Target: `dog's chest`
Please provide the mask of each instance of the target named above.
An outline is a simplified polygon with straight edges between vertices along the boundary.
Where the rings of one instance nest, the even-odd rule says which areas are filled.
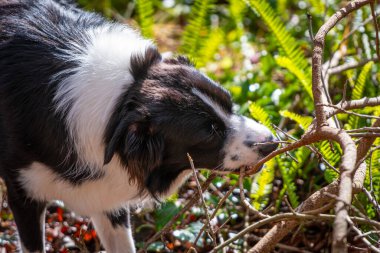
[[[104,176],[100,179],[85,181],[79,185],[75,185],[63,180],[49,168],[42,163],[34,162],[30,167],[20,172],[20,181],[28,196],[34,199],[46,201],[58,200],[62,200],[68,208],[80,214],[87,215],[106,211],[119,208],[128,204],[134,204],[141,203],[143,200],[139,198],[139,191],[136,186],[130,180],[128,172],[124,169],[119,167],[107,168],[104,172]]]

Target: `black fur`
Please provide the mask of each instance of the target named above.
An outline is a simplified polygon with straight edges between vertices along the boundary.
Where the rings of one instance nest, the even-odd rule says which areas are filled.
[[[77,67],[78,62],[63,60],[70,57],[64,51],[73,49],[66,46],[74,41],[84,48],[88,40],[84,35],[83,29],[90,26],[101,25],[104,21],[98,15],[81,12],[77,8],[78,19],[69,18],[56,3],[49,1],[26,1],[0,10],[0,41],[0,98],[0,113],[2,120],[1,132],[4,136],[0,148],[4,158],[0,162],[0,166],[8,170],[0,170],[3,177],[7,177],[6,173],[21,167],[26,167],[34,161],[38,161],[51,167],[65,179],[75,184],[79,184],[85,180],[101,178],[101,174],[90,174],[86,168],[75,174],[69,172],[76,170],[78,157],[73,148],[72,140],[68,136],[67,128],[61,115],[56,115],[53,98],[58,86],[64,75],[53,78],[57,73]],[[11,9],[13,15],[8,14]]]
[[[114,212],[110,212],[106,213],[107,216],[111,223],[113,227],[121,226],[130,227],[130,214],[128,209],[124,209],[124,208]]]

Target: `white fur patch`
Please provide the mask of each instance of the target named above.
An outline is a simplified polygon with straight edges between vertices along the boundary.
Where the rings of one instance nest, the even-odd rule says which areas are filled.
[[[224,122],[228,124],[228,120],[229,116],[218,104],[209,97],[197,89],[195,88],[192,89],[193,94],[194,94],[200,98],[203,102],[212,108],[215,112]]]
[[[90,215],[112,210],[117,210],[127,205],[133,206],[134,205],[140,206],[153,201],[148,195],[140,196],[140,192],[136,184],[130,181],[130,176],[125,168],[121,167],[119,157],[115,156],[110,163],[105,166],[103,170],[104,174],[102,178],[95,180],[88,180],[79,185],[73,185],[69,182],[62,180],[58,174],[55,174],[53,170],[41,163],[35,162],[28,168],[21,170],[19,181],[28,194],[28,197],[38,200],[48,201],[59,200],[63,201],[68,208],[79,214],[86,215]],[[167,193],[163,197],[173,194],[184,182],[190,174],[189,169],[181,173],[172,184]]]
[[[242,116],[232,115],[230,118],[229,125],[232,130],[227,138],[226,143],[224,149],[225,153],[225,157],[223,163],[225,169],[235,169],[240,167],[244,165],[251,165],[258,161],[261,158],[258,152],[257,148],[247,147],[243,142],[250,141],[256,143],[266,142],[268,138],[272,136],[270,130],[263,125],[260,124],[251,119]],[[233,156],[237,159],[232,159]]]
[[[81,184],[76,186],[66,181],[60,179],[59,175],[54,173],[51,169],[40,163],[35,162],[28,168],[20,171],[20,181],[30,198],[47,201],[58,200],[63,201],[68,208],[82,215],[89,215],[109,210],[118,209],[128,204],[142,204],[145,200],[140,198],[139,191],[134,183],[129,181],[130,177],[127,171],[120,166],[119,161],[116,155],[113,160],[104,168],[104,177],[91,181],[86,181]]]
[[[109,219],[103,214],[98,214],[91,217],[93,222],[95,226],[95,229],[101,240],[101,241],[107,252],[118,253],[134,253],[136,252],[132,235],[131,228],[127,228],[122,226],[113,227]]]
[[[151,41],[142,39],[135,31],[127,27],[120,25],[110,25],[103,27],[95,28],[87,32],[90,39],[88,46],[82,53],[75,53],[70,60],[80,62],[79,67],[60,74],[71,73],[60,85],[54,99],[57,105],[57,112],[65,112],[67,125],[74,140],[76,149],[83,162],[89,164],[92,168],[97,169],[103,165],[104,151],[103,137],[105,129],[119,97],[122,93],[126,91],[134,80],[130,72],[130,64],[131,56],[135,54],[141,54],[143,57],[147,48],[152,45]],[[72,44],[73,52],[79,52],[78,45]]]

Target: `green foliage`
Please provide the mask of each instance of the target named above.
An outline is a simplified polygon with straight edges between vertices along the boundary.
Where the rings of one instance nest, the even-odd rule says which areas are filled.
[[[221,29],[217,28],[213,28],[215,29],[212,29],[208,37],[205,39],[201,49],[199,51],[195,57],[194,55],[197,66],[200,67],[205,66],[208,62],[212,61],[215,54],[219,48],[223,43],[224,39],[224,33]]]
[[[143,36],[149,38],[153,38],[153,26],[154,22],[153,15],[154,13],[153,0],[135,0],[137,9],[139,23],[141,30]]]
[[[256,174],[254,181],[252,185],[251,196],[253,201],[253,205],[254,205],[256,209],[261,209],[265,207],[268,202],[268,196],[270,193],[272,188],[275,170],[275,165],[274,158],[266,163],[265,167],[260,172],[257,176]],[[249,110],[252,117],[261,123],[266,126],[273,132],[275,132],[272,126],[269,115],[264,109],[255,103],[251,102],[249,105]]]
[[[300,48],[300,46],[296,39],[288,32],[283,22],[275,12],[272,8],[267,1],[261,0],[243,0],[260,15],[262,20],[266,23],[268,27],[273,33],[276,38],[276,42],[280,45],[282,50],[286,57],[282,57],[277,59],[277,63],[281,66],[288,69],[292,73],[297,76],[302,85],[304,86],[307,92],[312,99],[311,86],[311,80],[310,71],[307,71],[309,64],[305,59],[303,51]]]
[[[158,230],[164,227],[172,218],[174,216],[179,212],[180,208],[175,205],[174,202],[168,201],[161,205],[159,209],[156,209],[155,214],[155,223],[156,227]]]
[[[273,33],[277,40],[277,43],[279,43],[288,58],[292,59],[295,65],[302,69],[306,69],[309,65],[300,49],[299,45],[296,39],[289,33],[284,25],[284,23],[275,12],[267,1],[263,0],[243,0],[259,14],[261,18],[268,26],[268,27]]]
[[[312,7],[314,12],[319,15],[323,15],[325,11],[325,2],[322,0],[310,0],[310,3]]]
[[[243,21],[246,7],[245,3],[240,0],[230,0],[229,3],[229,10],[231,17],[233,20],[234,21],[237,33],[237,34],[236,38],[240,38],[244,33],[244,28]]]
[[[275,172],[275,168],[276,164],[275,159],[272,159],[266,163],[264,167],[254,178],[254,180],[252,184],[251,195],[250,195],[253,202],[253,206],[258,210],[263,210],[261,209],[265,208],[268,203],[269,199],[269,194],[271,193],[272,189],[274,176]]]
[[[283,179],[283,188],[277,200],[278,200],[276,205],[278,210],[278,206],[283,198],[285,193],[286,193],[290,202],[293,207],[297,206],[299,202],[299,199],[297,195],[297,189],[294,180],[294,173],[292,173],[294,168],[290,168],[289,165],[289,160],[284,156],[279,157],[281,158],[276,158],[277,164],[278,162],[279,169]]]
[[[342,153],[340,146],[333,142],[326,141],[322,141],[318,148],[321,154],[327,161],[331,166],[336,167],[341,159]],[[332,169],[327,167],[325,171],[324,176],[327,182],[331,182],[336,179],[337,179],[339,175],[333,170]]]
[[[294,61],[287,57],[277,57],[276,59],[276,63],[280,66],[287,69],[298,78],[298,80],[304,88],[309,96],[313,99],[311,82],[311,77],[309,73],[306,72],[302,69],[296,65]]]
[[[191,18],[188,22],[182,37],[182,42],[181,51],[189,56],[193,58],[197,58],[197,54],[203,40],[204,36],[204,29],[206,28],[206,24],[208,16],[210,10],[213,6],[215,0],[195,0],[191,10],[190,16]]]
[[[275,130],[273,129],[269,114],[261,107],[255,103],[254,102],[250,102],[249,107],[249,109],[251,116],[262,124],[269,128],[274,134],[275,132]]]
[[[373,65],[373,61],[366,63],[361,71],[353,89],[352,94],[352,100],[356,100],[362,98],[365,88],[367,82],[366,81]],[[360,118],[357,116],[353,115],[349,115],[348,119],[348,123],[345,127],[349,129],[354,129],[359,127],[359,122]]]
[[[285,110],[281,111],[280,110],[280,115],[284,117],[286,117],[294,121],[299,124],[299,125],[303,130],[307,130],[307,129],[312,122],[313,120],[314,119],[310,116],[304,116]]]

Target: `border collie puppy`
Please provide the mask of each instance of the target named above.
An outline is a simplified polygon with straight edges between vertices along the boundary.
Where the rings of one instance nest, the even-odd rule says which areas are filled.
[[[229,93],[197,70],[185,57],[163,58],[151,41],[144,39],[135,31],[127,26],[110,22],[96,14],[83,11],[65,1],[41,0],[13,0],[0,2],[0,176],[6,181],[9,201],[18,229],[23,252],[44,252],[44,217],[46,204],[53,200],[62,200],[67,207],[80,214],[90,216],[103,245],[108,252],[136,252],[129,224],[129,207],[138,204],[167,196],[177,189],[190,173],[187,152],[191,155],[197,167],[223,171],[232,171],[242,166],[253,164],[276,148],[277,144],[253,145],[258,142],[267,142],[273,139],[270,130],[250,119],[234,114]]]

